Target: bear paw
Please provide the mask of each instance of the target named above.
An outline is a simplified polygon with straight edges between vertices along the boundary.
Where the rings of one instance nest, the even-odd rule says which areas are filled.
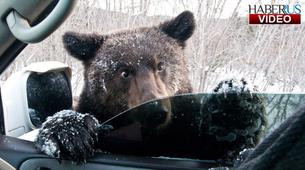
[[[94,147],[98,141],[98,128],[99,124],[97,119],[92,116],[88,114],[81,114],[71,110],[63,110],[50,117],[43,123],[35,142],[36,147],[41,151],[52,157],[71,160],[80,163],[84,162],[90,157],[94,156]]]

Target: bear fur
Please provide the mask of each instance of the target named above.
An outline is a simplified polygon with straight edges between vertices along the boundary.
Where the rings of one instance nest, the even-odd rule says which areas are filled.
[[[154,27],[146,27],[122,31],[107,35],[96,35],[98,34],[87,35],[70,32],[65,34],[63,37],[65,47],[70,54],[83,62],[84,70],[84,88],[80,96],[79,103],[75,110],[82,113],[93,113],[96,118],[101,121],[107,120],[116,114],[131,107],[142,103],[148,100],[183,93],[188,93],[193,91],[188,76],[187,59],[184,53],[185,42],[192,34],[195,27],[194,16],[189,12],[184,12],[173,20],[166,22]],[[128,77],[123,78],[125,73]]]
[[[67,110],[57,113],[53,117],[49,117],[42,127],[36,140],[36,146],[43,152],[51,156],[63,159],[70,159],[79,162],[81,162],[91,157],[97,144],[103,142],[100,139],[99,124],[127,109],[138,105],[149,100],[186,93],[192,93],[192,88],[188,75],[187,58],[184,53],[184,49],[186,45],[186,41],[193,34],[195,27],[195,22],[193,14],[189,11],[185,11],[173,19],[152,27],[144,27],[116,32],[107,35],[91,34],[83,34],[71,32],[66,33],[63,37],[64,46],[70,55],[82,61],[84,68],[84,86],[77,105],[75,111]],[[246,147],[254,147],[257,142],[256,138],[260,134],[256,131],[260,131],[264,123],[261,119],[258,124],[253,123],[248,126],[255,127],[255,141],[251,140],[253,134],[247,135],[242,140],[230,145],[230,149],[236,149],[232,157],[242,149]],[[226,141],[226,134],[222,133],[221,128],[216,129],[220,136],[213,136],[207,127],[213,125],[211,109],[207,109],[207,114],[210,119],[206,119],[204,125],[200,125],[201,139],[205,139],[208,135],[212,141],[217,143],[218,139]],[[160,126],[156,126],[157,129],[173,122],[183,122],[183,120],[174,120],[171,110],[172,106],[166,102],[160,105],[161,111],[166,115],[163,121],[156,120]],[[254,116],[250,116],[246,121],[256,122],[264,113],[263,109],[259,106],[259,110],[253,111]],[[210,158],[214,159],[227,158],[228,152],[222,151]],[[245,89],[240,91],[248,93],[247,98],[251,96],[249,91]],[[239,90],[231,89],[236,94],[240,94]],[[187,135],[190,131],[180,132]],[[234,140],[240,134],[236,134]],[[212,101],[213,97],[206,102]],[[222,100],[226,102],[227,98]],[[245,135],[245,132],[239,136]],[[202,143],[204,146],[208,143]],[[176,130],[173,134],[177,134]]]

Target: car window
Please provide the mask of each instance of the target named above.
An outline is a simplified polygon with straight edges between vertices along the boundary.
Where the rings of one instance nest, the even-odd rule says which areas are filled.
[[[235,93],[229,92],[225,98],[223,94],[215,93],[209,93],[189,94],[174,96],[158,100],[150,101],[137,107],[128,110],[109,120],[104,122],[101,128],[111,126],[112,128],[103,138],[102,151],[118,152],[118,150],[138,155],[155,156],[183,157],[197,159],[207,159],[211,153],[217,154],[216,143],[222,141],[225,146],[225,142],[237,140],[243,136],[251,135],[254,131],[261,132],[260,136],[266,136],[272,132],[282,122],[300,107],[305,101],[305,94],[283,94],[261,93],[255,93],[239,96]],[[160,112],[159,104],[170,102],[172,115],[171,122],[163,127],[157,127],[166,122],[165,112]],[[232,102],[233,98],[237,99],[242,97],[242,101],[237,103]],[[217,136],[214,143],[212,137],[208,134],[212,134]],[[257,120],[255,116],[262,116]],[[251,108],[246,106],[251,104]],[[267,119],[264,119],[264,114]]]
[[[164,99],[150,102],[140,105],[133,110],[128,110],[104,123],[115,128],[105,137],[106,141],[102,147],[111,151],[115,148],[121,148],[125,146],[120,142],[112,142],[120,140],[135,146],[141,146],[145,152],[149,145],[163,143],[170,145],[169,141],[161,135],[163,134],[161,125],[156,133],[156,126],[160,125],[159,118],[164,116],[155,114],[154,104],[160,102],[166,102],[170,101],[174,111],[172,116],[185,120],[181,112],[185,111],[204,116],[202,109],[211,110],[203,102],[218,95],[214,91],[222,80],[232,79],[245,80],[254,94],[259,96],[263,110],[265,110],[266,118],[265,131],[261,136],[265,137],[277,127],[304,102],[305,83],[304,70],[304,37],[300,36],[304,33],[303,25],[268,25],[254,26],[248,24],[247,13],[249,2],[235,1],[231,3],[222,0],[210,1],[193,0],[189,1],[184,0],[162,1],[139,0],[121,1],[83,0],[78,2],[70,17],[55,32],[42,42],[35,44],[29,44],[19,55],[0,77],[2,85],[14,74],[32,63],[47,61],[59,61],[68,65],[72,71],[71,84],[64,82],[65,91],[70,95],[60,98],[70,100],[66,103],[59,102],[65,106],[59,108],[71,109],[72,105],[70,101],[77,102],[80,94],[84,87],[83,67],[82,62],[72,57],[65,49],[63,42],[63,35],[68,32],[108,34],[115,30],[132,28],[140,26],[154,26],[174,17],[184,10],[193,11],[196,21],[196,28],[192,37],[187,40],[187,44],[184,48],[187,59],[186,68],[190,71],[188,75],[193,88],[192,94],[180,95],[169,97],[163,96]],[[197,126],[204,124],[205,119],[197,119],[195,115],[192,120],[172,129],[187,128],[196,129],[191,132],[200,135],[200,131]],[[161,156],[185,157],[198,158],[193,147],[188,150],[182,150],[180,154],[166,155],[162,152]],[[36,112],[31,112],[30,117],[37,129],[49,114],[37,118]],[[69,81],[63,71],[56,75]],[[126,120],[124,124],[117,125],[115,122],[122,119]],[[25,104],[31,109],[33,103],[29,100]],[[144,132],[139,123],[148,127]],[[168,147],[167,153],[172,152],[171,147]],[[196,155],[186,155],[192,152]],[[132,152],[126,149],[126,153]],[[178,77],[183,75],[174,75]],[[239,100],[243,102],[248,100]],[[227,139],[226,136],[220,136]],[[33,74],[32,78],[37,75]]]

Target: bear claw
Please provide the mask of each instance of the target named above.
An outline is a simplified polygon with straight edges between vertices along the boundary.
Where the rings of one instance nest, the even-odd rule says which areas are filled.
[[[64,110],[57,113],[51,117],[48,117],[46,122],[42,126],[36,139],[35,140],[35,144],[38,149],[42,152],[52,157],[61,159],[66,159],[71,160],[75,162],[80,163],[86,162],[86,160],[94,155],[94,148],[98,141],[98,128],[99,124],[97,120],[92,116],[88,114],[81,114],[71,110]]]

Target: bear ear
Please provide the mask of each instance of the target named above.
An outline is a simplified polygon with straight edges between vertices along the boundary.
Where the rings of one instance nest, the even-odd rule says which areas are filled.
[[[194,31],[195,27],[195,21],[193,13],[189,11],[184,11],[175,18],[171,20],[165,22],[160,25],[160,29],[169,36],[175,39],[176,39],[184,45],[184,42],[189,38],[190,38]]]
[[[68,32],[63,35],[63,41],[65,49],[69,52],[69,54],[78,59],[82,61],[85,61],[94,57],[96,52],[102,44],[103,42],[103,37],[95,34],[81,34],[72,32]]]

